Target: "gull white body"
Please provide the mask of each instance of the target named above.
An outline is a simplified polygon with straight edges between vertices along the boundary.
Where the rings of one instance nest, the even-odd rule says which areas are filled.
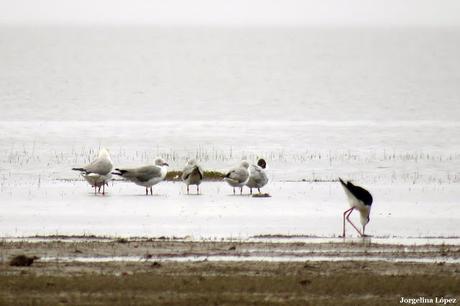
[[[110,173],[106,175],[101,175],[93,173],[89,173],[91,174],[82,174],[83,177],[91,186],[96,187],[101,187],[108,184],[107,183],[112,179],[112,174]]]
[[[153,186],[164,180],[167,174],[168,168],[169,165],[161,158],[157,158],[153,165],[147,165],[142,167],[134,168],[126,168],[124,169],[118,168],[114,170],[118,171],[112,174],[118,175],[129,181],[133,182],[137,185],[142,186],[146,188],[146,196],[148,193],[149,188],[152,195],[153,193],[152,186]]]
[[[268,182],[268,177],[264,169],[265,169],[266,165],[265,160],[261,159],[258,161],[258,165],[251,165],[249,168],[249,178],[246,184],[247,187],[250,188],[250,192],[252,195],[252,190],[253,188],[257,188],[260,194],[260,188],[264,187]]]
[[[112,177],[111,172],[113,168],[113,164],[108,151],[104,148],[102,148],[99,153],[97,158],[89,164],[83,167],[79,168],[73,168],[72,170],[80,171],[82,176],[91,186],[95,188],[95,193],[97,193],[97,188],[102,188],[103,189],[102,193],[105,194],[105,187],[109,181]]]
[[[156,177],[153,177],[145,181],[140,180],[137,176],[134,176],[126,179],[140,186],[146,187],[149,188],[159,183],[165,179],[167,173],[168,167],[166,166],[160,166],[160,175]]]
[[[199,185],[201,184],[203,177],[203,172],[201,168],[196,162],[196,161],[192,159],[187,162],[183,170],[181,178],[183,180],[187,187],[187,193],[189,193],[189,186],[192,185],[196,185],[197,187],[197,194],[199,194]]]
[[[224,179],[229,185],[233,187],[233,192],[235,195],[235,188],[240,188],[240,192],[242,195],[242,187],[245,186],[249,179],[249,170],[248,172],[249,165],[247,161],[242,161],[239,166],[232,169],[228,171]]]

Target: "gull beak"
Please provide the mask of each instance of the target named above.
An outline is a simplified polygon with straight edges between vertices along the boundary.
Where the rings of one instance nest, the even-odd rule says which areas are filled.
[[[163,166],[168,166],[169,168],[169,164],[165,162],[164,164],[163,162]]]

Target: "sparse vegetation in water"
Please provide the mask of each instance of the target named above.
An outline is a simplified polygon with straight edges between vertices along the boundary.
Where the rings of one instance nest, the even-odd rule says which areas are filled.
[[[171,164],[171,171],[167,174],[166,181],[180,181],[181,167],[188,158],[194,158],[201,162],[204,168],[209,167],[220,169],[218,165],[227,166],[243,157],[252,161],[263,155],[271,166],[272,172],[280,167],[285,167],[289,168],[294,164],[305,169],[310,169],[312,161],[319,170],[310,176],[307,170],[302,175],[306,182],[330,182],[336,179],[335,175],[330,174],[328,170],[332,168],[339,169],[348,168],[344,176],[364,182],[376,183],[387,182],[391,183],[406,182],[413,184],[425,183],[436,184],[452,184],[460,182],[460,175],[453,170],[460,164],[460,153],[455,151],[409,150],[396,150],[383,147],[367,151],[312,149],[289,151],[282,148],[251,150],[247,151],[247,148],[229,149],[225,147],[203,146],[189,151],[175,148],[159,148],[155,151],[141,150],[132,151],[125,148],[113,149],[111,153],[112,158],[119,164],[140,164],[151,163],[156,156],[160,156]],[[100,148],[84,147],[61,151],[49,151],[42,149],[38,150],[38,144],[33,148],[12,146],[0,152],[0,168],[7,169],[14,169],[14,177],[19,173],[29,173],[31,168],[52,169],[52,171],[40,171],[33,177],[36,185],[40,188],[48,178],[65,180],[71,182],[82,178],[70,175],[69,166],[84,164],[91,160]],[[205,171],[204,179],[208,181],[218,181],[225,175],[218,171]],[[4,172],[0,180],[0,189],[4,188],[6,178],[8,174],[8,184],[12,184],[11,173]],[[400,165],[411,165],[404,168]],[[424,172],[420,169],[431,169]],[[287,177],[282,179],[291,179]]]
[[[168,171],[166,176],[165,179],[167,181],[180,181],[181,179],[182,172],[180,171],[170,170],[172,171]]]
[[[204,171],[203,180],[208,181],[221,181],[225,176],[225,174],[221,172],[217,171]],[[182,173],[181,171],[177,171],[173,170],[168,172],[165,179],[165,180],[170,181],[181,181],[181,177]]]
[[[222,180],[225,176],[225,174],[217,171],[204,171],[204,178],[205,180],[214,181],[218,181]]]
[[[252,197],[257,198],[266,198],[271,197],[271,195],[267,193],[256,193],[252,195]]]

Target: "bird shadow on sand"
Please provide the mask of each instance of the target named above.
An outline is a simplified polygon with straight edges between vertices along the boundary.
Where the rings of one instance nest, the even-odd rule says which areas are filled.
[[[96,197],[111,197],[112,195],[108,193],[104,194],[99,194],[101,193],[96,194],[90,192],[86,194],[89,196]]]

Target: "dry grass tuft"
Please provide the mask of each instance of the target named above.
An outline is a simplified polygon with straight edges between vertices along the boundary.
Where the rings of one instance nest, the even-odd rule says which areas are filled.
[[[204,173],[203,180],[208,181],[218,181],[222,180],[225,176],[225,174],[218,171],[204,171]],[[168,171],[168,172],[165,179],[167,181],[181,181],[181,177],[182,173],[181,171],[176,171],[172,170],[174,171]]]

